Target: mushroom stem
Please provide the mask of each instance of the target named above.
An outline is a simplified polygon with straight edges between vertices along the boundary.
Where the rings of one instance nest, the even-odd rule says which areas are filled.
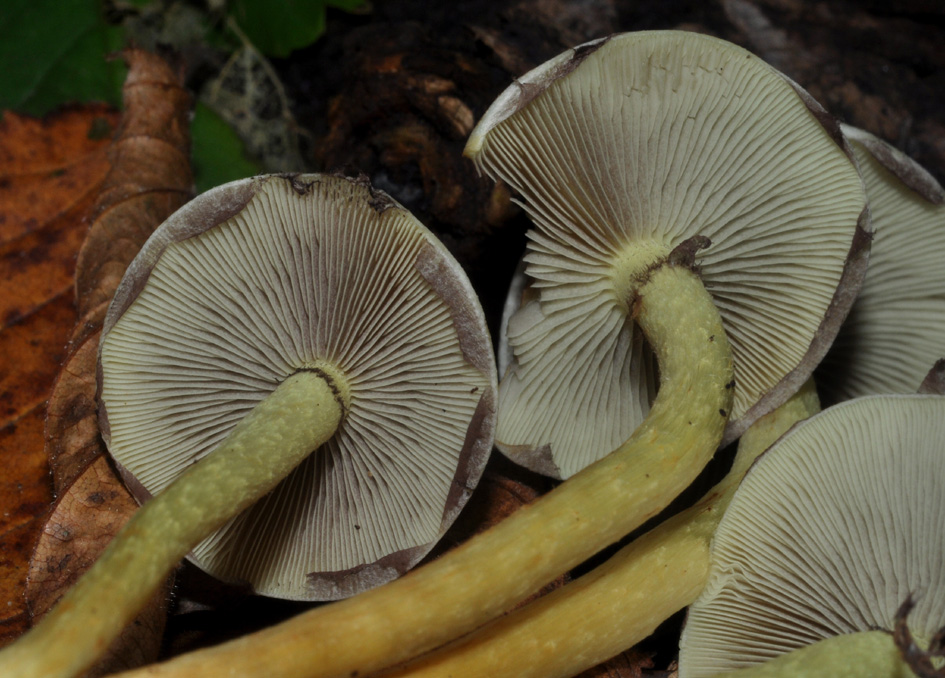
[[[360,676],[416,655],[455,638],[501,614],[523,598],[652,517],[692,481],[713,454],[719,442],[732,401],[732,357],[716,307],[697,276],[687,268],[667,264],[652,271],[633,304],[635,318],[655,350],[661,371],[661,388],[648,417],[619,449],[577,474],[533,504],[522,508],[498,525],[425,566],[393,582],[350,599],[314,609],[284,623],[216,647],[185,655],[123,676],[192,676],[221,675],[232,668],[241,676]]]
[[[627,546],[589,574],[481,628],[456,643],[440,649],[384,676],[402,678],[465,677],[487,675],[493,678],[548,678],[571,676],[604,661],[649,636],[666,618],[694,601],[706,584],[710,560],[709,546],[717,526],[739,482],[755,459],[791,426],[819,411],[819,402],[813,380],[808,380],[799,392],[780,407],[754,423],[740,439],[736,459],[730,472],[695,505],[668,520]]]
[[[271,489],[300,462],[335,433],[344,412],[343,387],[326,378],[321,370],[299,372],[289,377],[243,419],[219,447],[138,510],[91,569],[42,621],[14,644],[0,653],[0,674],[6,678],[49,678],[76,676],[96,661],[160,586],[172,569],[196,544]]]
[[[714,678],[916,678],[914,674],[902,658],[891,634],[885,631],[868,631],[830,637],[757,665],[715,675]]]

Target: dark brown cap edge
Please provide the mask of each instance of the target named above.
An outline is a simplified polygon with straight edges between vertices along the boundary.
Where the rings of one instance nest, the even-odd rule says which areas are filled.
[[[738,438],[756,421],[788,400],[812,374],[830,348],[851,309],[865,278],[873,234],[871,229],[869,207],[865,206],[860,214],[844,267],[835,293],[805,355],[797,366],[740,417],[729,421],[723,434],[720,447],[724,447]]]
[[[863,130],[843,124],[841,128],[846,137],[859,145],[883,167],[897,178],[908,188],[932,204],[937,205],[945,203],[945,190],[925,168],[887,142]]]

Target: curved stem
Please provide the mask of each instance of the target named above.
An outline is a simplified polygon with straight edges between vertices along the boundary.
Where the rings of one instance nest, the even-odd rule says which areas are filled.
[[[869,631],[831,637],[808,646],[788,653],[758,665],[716,675],[712,678],[916,678],[914,674],[903,660],[891,635],[884,631]]]
[[[190,676],[225,675],[281,677],[364,675],[453,639],[502,613],[523,598],[652,517],[693,480],[713,454],[721,436],[732,399],[732,355],[717,312],[701,282],[689,269],[666,265],[654,271],[634,304],[636,319],[658,355],[662,380],[659,394],[647,419],[617,451],[577,474],[533,504],[523,508],[498,525],[434,561],[396,581],[353,598],[309,611],[292,620],[220,646],[186,655],[124,676]]]
[[[742,437],[732,469],[703,499],[629,544],[588,574],[438,650],[384,676],[402,678],[470,678],[487,674],[491,678],[550,678],[571,676],[598,664],[643,640],[671,615],[694,601],[706,584],[710,562],[709,546],[718,523],[744,474],[756,458],[795,423],[819,412],[819,402],[812,380],[777,410],[758,420]]]
[[[334,434],[343,413],[342,401],[320,372],[300,372],[290,377],[254,408],[235,428],[221,445],[137,511],[93,566],[42,621],[14,644],[0,652],[0,674],[5,678],[52,678],[78,675],[104,653],[113,640],[158,589],[176,564],[199,542],[276,485],[309,454]]]

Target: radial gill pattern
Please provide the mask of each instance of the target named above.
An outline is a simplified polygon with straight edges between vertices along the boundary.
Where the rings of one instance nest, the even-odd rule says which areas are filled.
[[[915,393],[934,361],[945,356],[945,191],[921,166],[881,140],[860,130],[844,126],[844,132],[853,147],[866,187],[875,231],[866,278],[855,303],[819,373],[818,383],[828,401],[835,402],[859,396],[886,393]]]
[[[479,401],[492,399],[493,379],[486,358],[492,352],[480,310],[458,293],[474,298],[459,266],[409,213],[354,181],[333,177],[265,180],[242,211],[210,229],[178,228],[147,275],[147,285],[109,331],[102,353],[111,451],[123,468],[152,494],[160,491],[188,465],[210,452],[257,402],[295,371],[325,363],[340,371],[350,387],[351,405],[335,437],[311,455],[270,494],[194,549],[195,560],[215,576],[251,583],[258,591],[287,598],[331,598],[350,594],[352,573],[358,589],[390,578],[418,560],[446,528],[476,482],[485,460]]]
[[[540,298],[510,323],[509,340],[516,360],[501,382],[498,442],[515,456],[525,450],[547,447],[564,477],[618,446],[642,420],[655,385],[634,383],[653,370],[632,366],[640,354],[640,340],[627,315],[636,279],[678,245],[694,235],[707,236],[712,244],[696,256],[699,270],[720,311],[735,355],[736,395],[730,435],[751,423],[743,418],[759,400],[796,371],[813,370],[812,355],[840,321],[824,321],[843,281],[865,204],[862,184],[849,157],[818,107],[792,83],[744,49],[712,38],[679,32],[645,32],[618,36],[583,46],[521,77],[490,109],[471,138],[466,151],[485,172],[512,185],[535,224],[528,247],[527,271]]]
[[[680,677],[696,678],[755,664],[831,636],[875,629],[893,630],[897,610],[911,595],[917,603],[907,619],[912,633],[924,646],[945,623],[945,534],[940,526],[945,512],[945,400],[942,396],[875,396],[856,399],[828,409],[794,429],[766,453],[748,473],[719,526],[712,549],[712,565],[706,590],[691,608],[681,643]]]

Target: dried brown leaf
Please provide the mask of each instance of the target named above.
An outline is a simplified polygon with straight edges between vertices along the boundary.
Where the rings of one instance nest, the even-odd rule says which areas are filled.
[[[94,219],[78,255],[75,279],[80,322],[76,339],[80,340],[97,327],[125,269],[153,230],[192,196],[193,182],[189,159],[188,121],[191,101],[188,93],[182,87],[177,73],[160,57],[140,50],[127,50],[124,55],[130,69],[124,88],[125,113],[115,142],[107,152],[112,164],[93,211]]]
[[[100,455],[83,471],[58,499],[43,528],[31,562],[27,587],[27,597],[34,622],[43,616],[92,564],[114,535],[130,518],[137,506],[113,472],[105,455]],[[100,675],[153,661],[159,651],[165,620],[165,602],[168,591],[163,589],[159,595],[113,644],[104,658],[88,675]]]
[[[47,407],[45,438],[46,450],[50,465],[55,493],[58,497],[95,458],[104,453],[104,445],[99,432],[96,401],[96,365],[99,333],[95,333],[84,340],[72,353],[60,371]]]
[[[521,507],[533,501],[552,487],[553,482],[514,464],[501,455],[492,455],[473,495],[450,529],[428,557],[433,560],[447,550],[464,542],[476,534],[484,531],[496,524]]]
[[[36,534],[40,527],[51,496],[47,480],[48,468],[43,454],[26,454],[22,451],[42,450],[42,432],[43,420],[41,408],[37,408],[11,425],[0,428],[0,450],[5,462],[16,454],[12,469],[6,470],[0,479],[0,503],[3,507],[2,528],[0,535],[0,600],[7,602],[0,615],[0,646],[8,644],[29,627],[29,618],[23,593],[26,585],[26,571]]]
[[[45,441],[57,491],[64,491],[45,525],[31,562],[27,598],[31,612],[37,617],[46,612],[93,562],[137,507],[109,464],[98,430],[95,401],[98,333],[109,302],[128,264],[154,229],[191,196],[192,179],[189,162],[188,122],[190,99],[174,71],[160,57],[138,50],[128,50],[123,54],[130,68],[124,91],[125,110],[116,138],[105,154],[111,164],[90,211],[94,218],[79,251],[74,281],[79,320],[72,334],[73,351],[59,375],[49,401]],[[92,674],[140,665],[154,659],[160,646],[166,612],[167,593],[157,596],[112,647],[104,663],[93,669]]]
[[[0,481],[0,599],[8,602],[0,613],[0,645],[8,643],[27,628],[29,620],[23,594],[30,554],[44,514],[52,498],[48,466],[42,443],[44,403],[66,350],[67,339],[75,321],[71,290],[74,254],[87,227],[83,220],[109,167],[105,152],[109,135],[117,121],[117,115],[101,105],[62,110],[41,120],[6,112],[0,122],[0,291],[0,422],[0,462],[5,470]]]

